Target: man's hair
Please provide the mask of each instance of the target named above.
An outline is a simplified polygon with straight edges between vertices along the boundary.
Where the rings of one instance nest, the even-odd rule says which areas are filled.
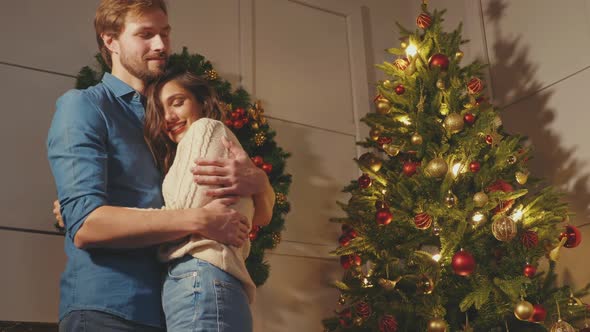
[[[112,68],[112,61],[110,52],[103,42],[101,35],[104,34],[110,35],[114,38],[117,38],[124,28],[126,18],[128,14],[139,15],[147,11],[155,9],[159,9],[167,14],[167,8],[165,0],[101,0],[96,12],[94,23],[97,41],[99,50],[103,59],[108,66]]]

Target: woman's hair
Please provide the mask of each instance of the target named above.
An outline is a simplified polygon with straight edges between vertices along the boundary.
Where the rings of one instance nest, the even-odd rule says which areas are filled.
[[[147,87],[146,94],[148,99],[146,113],[144,131],[144,137],[159,169],[166,174],[171,166],[176,153],[176,143],[171,140],[165,132],[166,124],[163,105],[160,99],[161,90],[166,83],[173,81],[177,83],[193,95],[200,106],[201,112],[198,116],[223,121],[224,115],[219,101],[215,91],[209,84],[207,80],[187,71],[169,70],[164,74],[153,82]]]
[[[150,10],[157,9],[161,10],[167,15],[167,7],[164,0],[102,0],[97,9],[94,22],[95,28],[96,38],[101,56],[110,69],[112,66],[112,61],[110,52],[104,44],[101,36],[103,33],[117,38],[122,31],[124,27],[127,14],[140,15]]]

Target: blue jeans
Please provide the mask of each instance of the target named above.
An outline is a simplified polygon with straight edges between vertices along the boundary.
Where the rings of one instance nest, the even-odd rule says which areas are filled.
[[[59,323],[59,332],[162,332],[164,329],[157,328],[138,324],[110,314],[98,311],[88,310],[79,310],[68,313]]]
[[[252,332],[252,319],[247,296],[240,281],[226,272],[205,261],[187,255],[170,263],[167,276],[164,281],[162,300],[168,332],[192,331],[207,332]]]

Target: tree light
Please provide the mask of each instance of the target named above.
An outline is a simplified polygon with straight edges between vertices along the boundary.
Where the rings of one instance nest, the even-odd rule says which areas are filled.
[[[455,163],[452,167],[452,169],[451,170],[454,177],[457,177],[462,167],[462,164],[460,163]]]
[[[417,45],[411,44],[406,48],[406,54],[410,57],[412,57],[416,55],[418,50],[416,46]]]
[[[404,115],[399,117],[399,121],[407,125],[411,125],[412,122],[411,121],[409,116],[408,115]]]
[[[510,217],[512,219],[516,222],[520,221],[522,218],[524,213],[523,213],[522,209],[519,208],[514,211]]]
[[[441,255],[440,254],[436,254],[432,256],[432,259],[437,262],[439,262],[441,258]]]

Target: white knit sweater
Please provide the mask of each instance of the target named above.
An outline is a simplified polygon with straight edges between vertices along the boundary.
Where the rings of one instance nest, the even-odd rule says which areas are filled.
[[[196,185],[193,180],[192,174],[189,170],[194,164],[195,158],[229,158],[229,150],[223,146],[221,138],[224,136],[235,144],[241,146],[234,134],[221,122],[207,118],[202,118],[192,124],[179,143],[174,161],[163,182],[162,190],[166,209],[178,209],[202,207],[214,199],[204,193],[213,186]],[[159,258],[165,262],[188,254],[208,262],[229,273],[241,281],[251,303],[253,302],[256,288],[247,270],[244,262],[250,252],[250,242],[248,241],[240,248],[225,245],[198,235],[193,235],[178,242],[165,244],[160,247]],[[252,197],[243,197],[232,207],[247,217],[250,228],[254,210]]]

